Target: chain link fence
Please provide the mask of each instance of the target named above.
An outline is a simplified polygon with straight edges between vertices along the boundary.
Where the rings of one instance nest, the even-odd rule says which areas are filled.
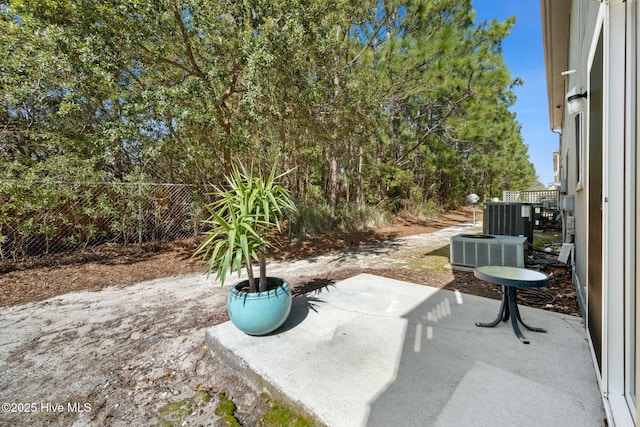
[[[66,252],[84,250],[88,247],[109,243],[129,245],[153,241],[166,241],[196,236],[201,232],[202,222],[206,217],[207,189],[200,186],[180,184],[138,183],[63,183],[51,181],[32,182],[0,181],[0,260],[17,260]]]

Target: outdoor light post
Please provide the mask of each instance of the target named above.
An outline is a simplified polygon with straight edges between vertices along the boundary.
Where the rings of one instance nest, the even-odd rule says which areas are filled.
[[[467,196],[467,202],[473,204],[473,224],[475,227],[476,223],[476,204],[479,200],[480,199],[478,195],[474,193],[472,193]]]

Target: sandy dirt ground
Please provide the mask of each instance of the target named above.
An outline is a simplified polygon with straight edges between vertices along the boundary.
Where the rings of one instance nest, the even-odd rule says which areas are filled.
[[[215,412],[220,396],[228,396],[236,405],[235,417],[245,426],[256,426],[270,406],[267,400],[249,387],[230,370],[208,354],[204,341],[204,329],[228,320],[225,306],[227,289],[201,273],[203,267],[184,256],[187,248],[176,252],[118,256],[107,260],[75,262],[15,269],[0,276],[3,290],[0,317],[0,402],[2,406],[0,425],[146,426],[161,425],[217,426],[225,424]],[[459,223],[467,219],[464,213],[430,225],[402,224],[383,230],[333,238],[328,246],[326,240],[290,246],[269,263],[269,274],[288,278],[297,296],[362,272],[495,298],[501,297],[496,287],[475,280],[471,274],[453,272],[439,267],[447,258],[446,248],[452,235],[479,230]],[[532,305],[577,315],[575,294],[565,269],[554,269],[549,301],[533,301]],[[27,295],[12,295],[29,284],[36,290]],[[156,278],[138,283],[133,281],[153,272]]]

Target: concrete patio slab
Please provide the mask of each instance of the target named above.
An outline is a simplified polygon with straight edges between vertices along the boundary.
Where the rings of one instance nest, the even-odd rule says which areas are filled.
[[[548,334],[523,331],[532,344],[523,344],[516,338],[509,322],[493,328],[477,328],[474,322],[493,320],[499,311],[499,301],[398,281],[362,273],[319,292],[295,298],[291,315],[285,324],[271,336],[255,337],[245,335],[228,322],[206,329],[206,342],[212,356],[221,359],[235,369],[260,391],[264,390],[312,415],[321,424],[332,426],[510,426],[602,426],[605,417],[582,319],[521,306],[521,315],[529,325],[547,328]]]

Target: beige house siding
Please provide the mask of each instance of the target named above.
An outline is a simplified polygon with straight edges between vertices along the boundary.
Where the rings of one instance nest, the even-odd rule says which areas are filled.
[[[569,216],[575,217],[575,234],[565,237],[565,241],[575,242],[575,256],[576,264],[574,274],[574,279],[582,295],[582,299],[586,299],[587,273],[587,193],[584,189],[588,163],[587,136],[587,111],[581,112],[580,123],[582,127],[582,140],[583,148],[581,153],[576,142],[576,115],[569,115],[564,108],[562,118],[562,131],[560,147],[561,170],[564,175],[560,178],[566,179],[566,195],[573,196],[574,204],[574,211],[563,211],[563,217],[566,225]],[[567,65],[567,71],[576,70],[565,76],[563,93],[567,93],[570,89],[575,87],[580,93],[586,91],[588,86],[588,61],[599,10],[599,3],[592,1],[573,1],[571,5],[569,22],[572,28],[581,28],[576,32],[570,32]],[[580,164],[582,179],[578,176],[578,160]]]
[[[594,368],[598,374],[609,426],[638,426],[637,411],[638,365],[637,340],[640,321],[637,316],[638,292],[638,270],[640,234],[638,230],[640,177],[638,171],[640,160],[637,147],[638,131],[638,92],[640,0],[540,0],[541,8],[551,129],[561,132],[559,152],[562,191],[573,203],[563,203],[563,238],[575,244],[574,280],[586,312],[586,323],[594,358]],[[576,93],[587,93],[580,116],[567,113],[566,95],[573,87]],[[582,151],[576,140],[582,130],[583,137]],[[575,229],[571,228],[569,218],[574,218]],[[581,118],[581,125],[576,127],[576,116]]]

